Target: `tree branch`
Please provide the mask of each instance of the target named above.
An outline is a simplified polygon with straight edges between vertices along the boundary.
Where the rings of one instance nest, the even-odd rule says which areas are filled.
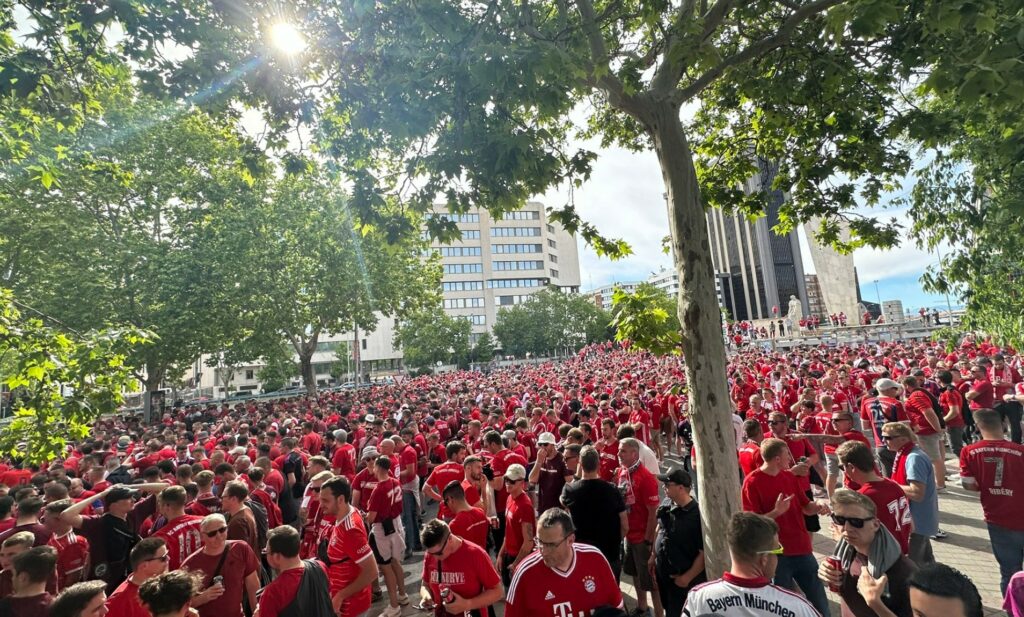
[[[621,81],[613,74],[607,49],[594,8],[592,0],[576,0],[576,4],[581,17],[581,25],[588,41],[592,58],[590,73],[599,88],[606,92],[610,102],[613,106],[628,112],[634,113],[638,111],[635,98],[627,94]]]
[[[726,58],[720,63],[697,78],[686,87],[677,89],[670,100],[677,104],[681,104],[695,97],[728,69],[753,59],[761,57],[786,43],[798,27],[803,23],[830,8],[844,2],[846,0],[816,0],[802,6],[791,14],[781,25],[776,33],[751,44],[735,54]]]

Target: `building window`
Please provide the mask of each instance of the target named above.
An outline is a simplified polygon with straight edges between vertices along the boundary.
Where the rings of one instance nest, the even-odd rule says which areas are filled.
[[[553,263],[557,264],[558,262],[557,256],[553,254],[549,254],[549,260]]]
[[[531,287],[539,287],[545,285],[544,280],[533,278],[531,279],[492,279],[487,282],[487,288],[508,288]]]
[[[442,257],[481,256],[481,247],[442,246],[436,249]]]
[[[486,325],[486,315],[470,315],[469,318],[472,324],[478,326],[482,325]]]
[[[521,270],[532,270],[543,269],[544,265],[543,261],[492,261],[492,269],[496,271]]]
[[[521,253],[538,253],[542,252],[542,245],[538,244],[492,244],[491,249],[492,253],[500,254]]]
[[[516,211],[506,212],[502,214],[502,220],[539,220],[540,216],[539,212],[534,210],[520,210]]]
[[[555,227],[551,224],[547,224],[546,226],[548,233],[552,234],[556,233]]]
[[[441,219],[445,219],[457,223],[479,223],[479,214],[477,213],[456,214],[446,213],[429,213],[425,216],[428,219],[436,217]]]
[[[536,227],[492,227],[490,231],[491,237],[538,237],[542,234],[540,228]]]
[[[480,230],[465,230],[461,232],[462,239],[480,239]]]
[[[444,274],[455,274],[478,273],[482,273],[482,264],[478,263],[471,263],[469,264],[443,264],[443,270]]]
[[[361,348],[362,350],[366,350],[367,348],[367,338],[366,340],[365,338],[361,340]]]
[[[507,296],[496,296],[496,302],[498,306],[508,306],[520,304],[527,301],[532,296],[528,295],[511,295]]]
[[[547,243],[550,248],[557,249],[557,243],[554,239],[549,239],[548,238]]]
[[[443,304],[445,309],[481,308],[484,308],[484,298],[480,297],[476,297],[474,298],[462,298],[444,299]]]
[[[446,282],[442,283],[442,290],[446,292],[469,291],[483,290],[483,281],[456,281],[454,282]]]
[[[551,278],[559,278],[559,274],[558,270],[552,269],[550,271]]]
[[[253,380],[255,377],[255,371],[252,369],[246,369],[245,372],[245,379],[248,380]]]

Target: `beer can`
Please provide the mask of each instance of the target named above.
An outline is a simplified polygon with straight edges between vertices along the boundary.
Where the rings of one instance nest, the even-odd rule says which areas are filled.
[[[826,558],[829,565],[835,570],[842,573],[841,561],[836,557],[830,556]],[[829,586],[830,591],[835,592],[839,592],[840,587],[830,583]]]

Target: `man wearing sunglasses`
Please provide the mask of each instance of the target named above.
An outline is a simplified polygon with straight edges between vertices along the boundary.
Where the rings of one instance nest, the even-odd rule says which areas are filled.
[[[227,541],[228,524],[222,514],[211,514],[203,519],[200,531],[203,547],[187,558],[181,568],[200,573],[203,578],[203,592],[193,599],[191,606],[197,609],[201,617],[242,617],[242,600],[243,592],[248,595],[249,606],[257,606],[256,594],[260,586],[258,575],[259,561],[252,548],[245,541]]]
[[[892,480],[901,486],[908,499],[913,523],[908,556],[920,567],[935,560],[930,541],[931,537],[939,532],[937,488],[932,462],[924,452],[916,445],[915,436],[910,427],[902,422],[886,423],[882,428],[882,439],[888,449],[894,453]]]
[[[423,570],[423,590],[428,592],[435,607],[434,614],[439,617],[470,615],[477,617],[484,615],[494,615],[493,606],[502,599],[504,592],[500,577],[484,548],[466,540],[454,533],[446,523],[437,518],[425,524],[420,535],[425,551]]]
[[[150,613],[143,607],[138,595],[139,587],[146,581],[167,571],[170,556],[164,539],[159,537],[150,537],[139,542],[132,550],[130,556],[132,571],[131,575],[116,590],[106,601],[107,617],[149,617]]]
[[[503,482],[508,493],[508,499],[505,506],[505,523],[504,538],[496,559],[496,565],[505,583],[509,584],[516,568],[534,549],[534,532],[536,519],[532,502],[526,492],[526,470],[521,464],[513,464],[508,467],[503,476]]]
[[[832,498],[832,524],[841,537],[833,553],[833,559],[838,561],[838,568],[831,560],[824,560],[819,567],[819,578],[833,589],[837,589],[842,601],[844,615],[850,614],[856,617],[910,617],[913,613],[910,605],[909,578],[917,568],[911,560],[903,555],[898,542],[876,516],[876,504],[865,495],[846,489],[837,489]]]
[[[774,577],[783,548],[779,541],[779,525],[771,518],[750,512],[737,512],[729,522],[727,537],[731,559],[731,568],[720,579],[700,585],[690,590],[683,611],[685,617],[712,614],[722,617],[776,617],[781,614],[795,617],[820,617],[819,612],[804,598],[769,582]]]

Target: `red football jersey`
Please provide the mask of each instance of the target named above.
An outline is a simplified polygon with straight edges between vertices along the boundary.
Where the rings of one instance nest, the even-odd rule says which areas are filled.
[[[465,476],[463,465],[452,461],[447,461],[434,468],[426,483],[430,486],[440,495],[446,486],[453,481],[457,481],[461,482]],[[439,504],[438,518],[445,520],[450,520],[452,514],[445,504]]]
[[[360,562],[373,558],[362,516],[354,509],[350,509],[348,515],[335,523],[327,551],[330,564],[328,571],[330,583],[330,592],[332,596],[349,585],[358,578],[361,567]],[[362,614],[371,607],[371,587],[368,583],[364,588],[346,599],[342,604],[338,617],[349,617]]]
[[[187,514],[168,522],[153,535],[164,539],[168,553],[168,570],[178,569],[183,561],[190,555],[201,548],[200,528],[203,517],[199,516],[192,516]]]
[[[375,476],[370,472],[373,470],[368,467],[360,471],[356,476],[352,486],[353,491],[359,491],[359,496],[358,503],[354,504],[358,509],[365,512],[368,508],[371,495],[378,482]]]
[[[876,517],[893,535],[899,541],[903,555],[907,554],[909,549],[909,542],[913,527],[908,498],[898,484],[887,478],[874,482],[869,482],[860,487],[858,491],[871,499],[876,504]]]
[[[567,571],[563,572],[547,567],[540,553],[536,552],[527,557],[516,570],[509,587],[505,609],[505,617],[570,617],[589,616],[594,609],[603,606],[623,608],[623,601],[619,585],[604,555],[596,548],[581,544],[573,544],[573,560]]]
[[[56,569],[58,574],[57,581],[57,589],[60,591],[84,579],[89,555],[89,544],[86,538],[77,534],[73,530],[63,536],[52,535],[46,544],[57,549],[57,560]]]
[[[462,597],[473,598],[500,584],[501,580],[486,549],[468,541],[464,541],[460,548],[443,560],[440,577],[438,577],[437,558],[429,554],[425,555],[423,570],[423,580],[428,586],[434,602],[439,605],[441,601],[439,586],[443,584],[449,586],[453,592]]]
[[[960,456],[961,477],[966,482],[972,479],[979,489],[985,521],[1001,527],[1016,530],[1024,530],[1024,518],[1020,517],[1024,496],[1024,446],[1008,441],[983,440],[964,447]]]
[[[375,522],[381,522],[387,519],[393,519],[401,516],[402,512],[403,500],[401,484],[391,476],[387,480],[379,482],[372,492],[367,512],[376,512]]]
[[[490,528],[490,523],[485,513],[479,508],[472,507],[468,510],[462,511],[455,515],[450,524],[451,533],[452,533],[468,541],[478,545],[486,550],[488,532]]]

